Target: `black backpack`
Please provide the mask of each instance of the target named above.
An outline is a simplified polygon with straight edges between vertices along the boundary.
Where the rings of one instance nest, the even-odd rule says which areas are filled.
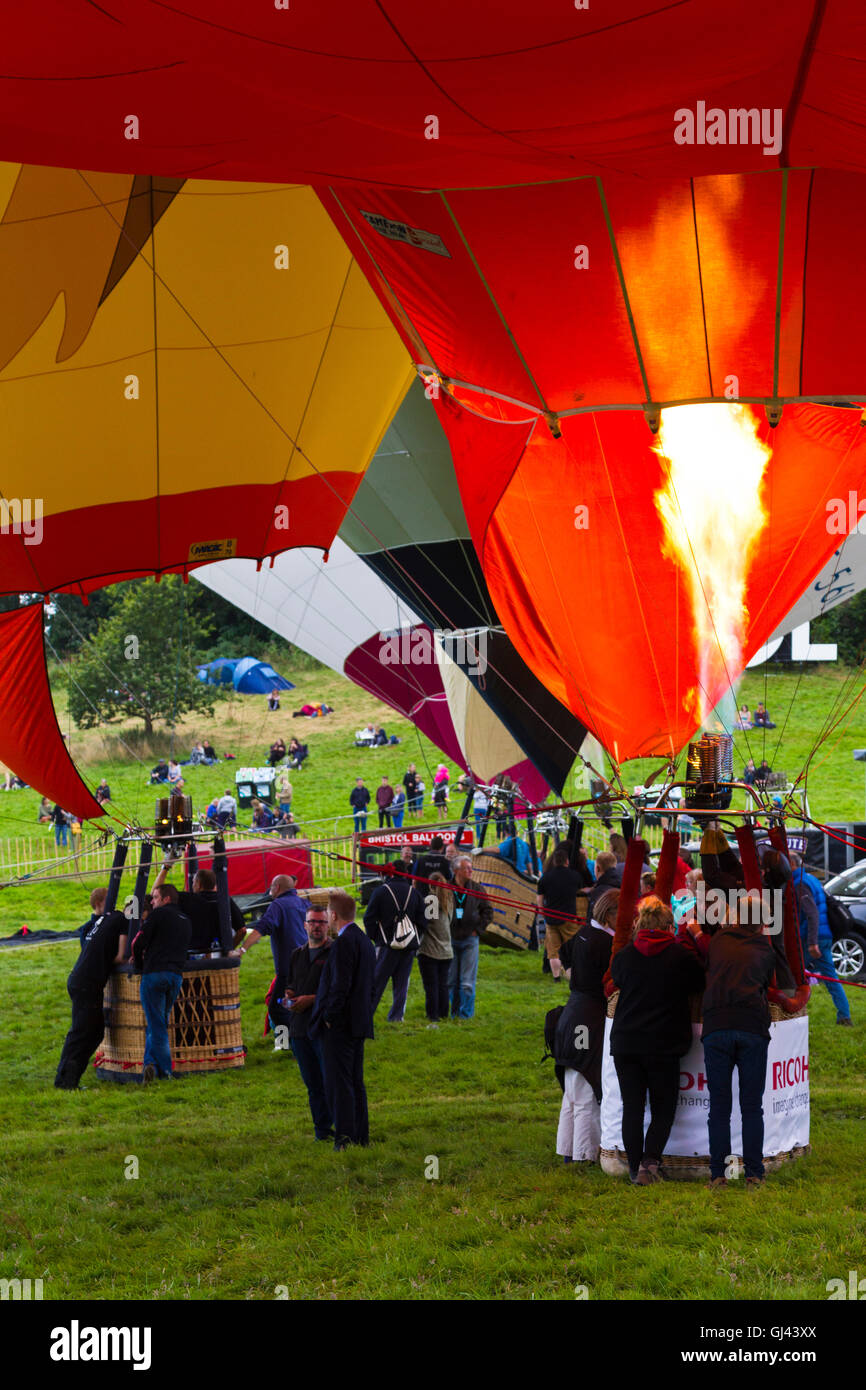
[[[546,1012],[544,1023],[544,1034],[545,1052],[541,1060],[542,1063],[550,1058],[555,1058],[555,1044],[558,1024],[564,1010],[565,1005],[559,1005]]]
[[[846,905],[842,903],[830,893],[825,893],[825,898],[828,924],[834,939],[840,936],[844,936],[852,927],[856,927],[855,919]]]

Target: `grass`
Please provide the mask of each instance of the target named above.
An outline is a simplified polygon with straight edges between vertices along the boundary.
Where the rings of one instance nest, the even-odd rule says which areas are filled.
[[[249,1054],[244,1071],[142,1089],[92,1081],[79,1093],[55,1092],[50,1084],[66,1025],[64,982],[75,948],[57,945],[3,954],[5,1031],[0,1047],[2,1131],[0,1156],[0,1277],[43,1277],[48,1298],[273,1299],[282,1284],[291,1298],[570,1298],[581,1283],[591,1299],[822,1299],[827,1280],[862,1266],[866,1255],[866,1086],[862,1073],[863,996],[853,998],[855,1030],[839,1030],[823,991],[811,1008],[813,1155],[787,1167],[758,1194],[739,1189],[713,1194],[692,1183],[637,1190],[598,1171],[567,1170],[553,1153],[560,1094],[549,1062],[540,1067],[543,1012],[559,997],[534,956],[482,951],[476,1019],[427,1031],[416,971],[404,1025],[380,1024],[366,1052],[372,1147],[339,1155],[315,1140],[296,1064],[261,1037],[262,999],[272,970],[265,946],[251,953],[242,970],[242,1011]],[[131,1155],[138,1159],[138,1179],[125,1178]],[[439,1181],[424,1177],[438,1160]]]
[[[866,1264],[866,1087],[862,1066],[863,992],[853,991],[854,1030],[837,1029],[826,992],[819,990],[811,1007],[812,1152],[753,1193],[738,1188],[712,1195],[692,1184],[633,1189],[596,1171],[566,1169],[553,1153],[560,1094],[549,1062],[541,1067],[543,1013],[559,997],[534,956],[482,950],[476,1020],[427,1031],[416,972],[404,1026],[380,1023],[366,1063],[373,1145],[340,1155],[315,1141],[296,1064],[260,1036],[271,960],[264,943],[243,961],[241,999],[247,1064],[243,1071],[144,1090],[93,1081],[80,1093],[55,1092],[51,1084],[69,1017],[64,982],[77,948],[60,944],[3,951],[0,1051],[0,1277],[42,1278],[49,1298],[273,1299],[282,1286],[291,1298],[570,1298],[584,1284],[591,1299],[826,1299],[825,1282]],[[253,762],[278,730],[300,729],[311,750],[308,768],[294,779],[296,814],[302,825],[343,816],[356,768],[374,785],[382,770],[398,778],[409,760],[434,766],[440,755],[407,725],[330,674],[306,671],[275,718],[260,698],[240,697],[218,706],[215,718],[180,726],[176,746],[185,749],[200,731]],[[124,814],[149,818],[154,794],[140,765],[98,733],[72,734],[73,753],[92,785],[105,772]],[[842,820],[860,815],[863,768],[851,760],[850,747],[866,745],[861,713],[810,779],[813,812]],[[8,889],[0,897],[2,935],[21,924],[66,927],[84,919],[89,882]],[[828,667],[802,679],[777,766],[798,767],[841,686],[840,674]],[[780,728],[766,736],[772,750],[798,682],[787,674],[747,675],[742,698],[766,701]],[[35,833],[35,792],[0,797],[0,835]],[[355,727],[381,721],[404,740],[399,747],[358,752],[350,748]],[[191,771],[196,806],[234,779],[232,763]],[[285,708],[322,697],[338,709],[327,721],[290,720]],[[147,749],[146,766],[168,747],[167,736]],[[138,1179],[124,1177],[130,1155],[138,1159]],[[639,781],[644,769],[631,764],[626,780]],[[439,1180],[424,1177],[436,1158]]]

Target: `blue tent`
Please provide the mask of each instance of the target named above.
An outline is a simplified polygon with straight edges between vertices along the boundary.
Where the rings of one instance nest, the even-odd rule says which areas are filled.
[[[232,684],[235,670],[239,663],[237,659],[228,659],[219,658],[197,668],[198,679],[210,685],[225,686]]]
[[[236,690],[240,693],[266,694],[276,688],[281,691],[294,689],[294,685],[276,672],[271,665],[246,656],[234,665],[233,683]]]

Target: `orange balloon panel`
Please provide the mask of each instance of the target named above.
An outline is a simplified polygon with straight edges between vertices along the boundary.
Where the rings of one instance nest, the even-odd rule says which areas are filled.
[[[735,456],[738,441],[726,439],[732,407],[711,404],[691,408],[696,448],[679,474],[667,442],[680,411],[665,411],[662,428],[665,452],[638,412],[599,413],[565,419],[560,440],[538,423],[527,445],[527,424],[482,419],[451,403],[440,412],[450,438],[473,535],[497,611],[520,653],[537,676],[619,759],[678,752],[840,543],[840,536],[828,528],[828,504],[866,485],[866,431],[860,425],[860,411],[807,405],[788,406],[775,432],[756,407],[733,407],[749,448],[744,466]],[[678,555],[662,516],[666,489],[675,521],[683,519],[684,551]],[[497,460],[476,484],[477,458]],[[721,444],[721,464],[712,458]]]

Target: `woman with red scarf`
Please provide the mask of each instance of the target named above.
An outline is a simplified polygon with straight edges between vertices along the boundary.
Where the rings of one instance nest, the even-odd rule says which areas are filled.
[[[679,1059],[688,1051],[692,1036],[689,996],[703,990],[705,973],[696,951],[676,940],[672,910],[657,897],[648,897],[639,902],[634,940],[611,959],[611,978],[619,991],[611,1033],[610,1048],[619,1081],[623,1107],[622,1132],[632,1183],[645,1186],[660,1179],[661,1160],[674,1121],[679,1093]],[[644,1137],[644,1114],[648,1093],[651,1121]]]

